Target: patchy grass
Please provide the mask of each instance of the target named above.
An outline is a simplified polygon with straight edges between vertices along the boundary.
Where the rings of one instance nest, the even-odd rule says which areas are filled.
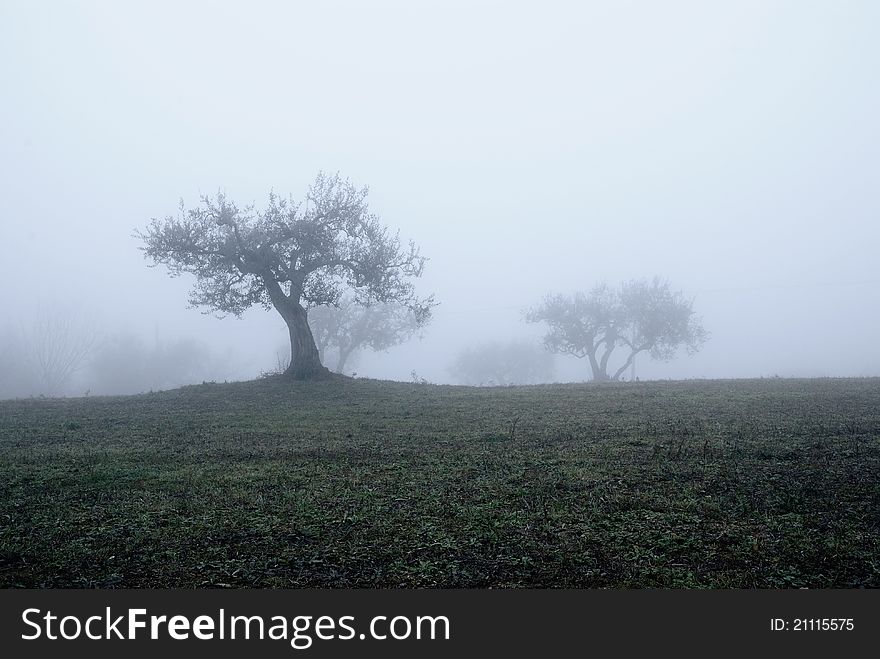
[[[711,381],[480,389],[355,380],[297,383],[276,379],[196,387],[131,397],[0,402],[0,586],[18,587],[880,587],[880,379]]]

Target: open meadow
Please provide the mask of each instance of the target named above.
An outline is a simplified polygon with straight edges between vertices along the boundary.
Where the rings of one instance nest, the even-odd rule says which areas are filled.
[[[204,385],[129,397],[0,401],[0,587],[601,587],[767,588],[880,587],[880,379],[732,380],[476,388],[352,379],[297,383],[275,377],[248,382]]]

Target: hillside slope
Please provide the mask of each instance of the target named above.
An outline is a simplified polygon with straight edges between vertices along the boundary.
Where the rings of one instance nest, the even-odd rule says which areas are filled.
[[[480,389],[356,380],[293,384],[276,378],[221,385],[210,384],[141,396],[0,402],[0,586],[53,587],[396,587],[644,587],[847,587],[880,585],[880,379],[705,381]]]

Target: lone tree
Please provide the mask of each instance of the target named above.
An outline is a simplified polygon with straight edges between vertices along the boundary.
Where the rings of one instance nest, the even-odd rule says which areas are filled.
[[[99,336],[97,331],[89,321],[82,318],[78,312],[54,309],[50,311],[42,309],[36,315],[29,333],[24,336],[22,348],[25,364],[35,378],[40,393],[51,396],[57,396],[63,392],[75,374],[86,366],[87,360],[99,344]]]
[[[615,290],[604,284],[594,287],[589,294],[579,292],[570,297],[559,295],[546,297],[541,304],[525,313],[527,322],[545,322],[549,329],[544,341],[546,348],[552,352],[570,354],[580,358],[588,357],[593,381],[619,380],[639,352],[648,352],[653,359],[668,361],[673,358],[680,347],[684,346],[689,354],[695,353],[709,336],[694,313],[692,302],[681,293],[671,291],[668,282],[655,277],[652,281],[642,279],[625,282]],[[619,347],[624,350],[625,359],[610,373],[612,353]]]
[[[267,208],[259,211],[250,205],[241,209],[220,193],[213,198],[203,196],[198,208],[186,210],[181,202],[179,214],[160,221],[154,218],[145,231],[136,233],[144,241],[145,258],[167,266],[172,277],[189,272],[197,277],[189,298],[190,306],[204,306],[214,311],[239,315],[255,303],[277,310],[289,329],[291,359],[285,373],[296,379],[322,378],[330,372],[322,366],[308,320],[307,307],[338,304],[345,289],[354,289],[356,299],[362,302],[396,302],[419,312],[431,305],[431,301],[417,299],[411,279],[420,276],[426,262],[412,242],[405,246],[367,209],[367,188],[356,189],[349,181],[319,173],[302,204],[270,194]]]
[[[336,357],[335,372],[342,373],[347,362],[363,349],[367,348],[377,351],[383,351],[407,341],[431,321],[431,306],[429,301],[415,308],[395,302],[360,304],[353,296],[345,296],[334,306],[317,306],[309,311],[310,323],[322,363],[330,352]]]

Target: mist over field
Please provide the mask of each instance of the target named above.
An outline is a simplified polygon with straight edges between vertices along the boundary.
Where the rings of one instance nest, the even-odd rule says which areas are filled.
[[[880,89],[880,3],[865,1],[614,2],[451,0],[280,2],[40,2],[1,0],[0,16],[0,588],[79,589],[867,589],[880,587]],[[530,620],[490,634],[473,618],[486,639],[515,633],[520,651],[543,610],[553,630],[602,620],[583,608],[516,605]],[[864,629],[864,619],[837,603],[821,612],[811,600],[810,631]],[[766,626],[743,604],[745,619],[684,617],[712,639]],[[642,630],[668,628],[681,646],[678,621],[658,626],[654,599]],[[602,608],[608,619],[639,624],[631,609]],[[798,607],[772,608],[772,629]]]
[[[547,296],[659,275],[690,299],[710,336],[699,352],[664,362],[638,356],[634,374],[641,379],[851,376],[880,376],[880,261],[876,254],[880,239],[880,86],[878,80],[880,4],[869,2],[519,3],[469,0],[465,2],[180,3],[1,3],[0,8],[0,228],[0,369],[47,326],[81,338],[88,359],[55,394],[135,393],[206,380],[251,379],[280,366],[288,333],[278,313],[258,307],[221,319],[186,307],[192,276],[168,277],[164,267],[147,268],[135,231],[221,190],[239,205],[265,206],[270,190],[300,200],[320,169],[369,187],[370,210],[429,259],[416,291],[439,302],[421,335],[385,352],[365,351],[344,370],[372,378],[453,382],[456,359],[479,346],[541,345],[544,328],[524,321],[524,312]],[[52,387],[8,366],[0,375],[0,397],[36,395]],[[585,361],[556,354],[549,380],[589,380]]]

